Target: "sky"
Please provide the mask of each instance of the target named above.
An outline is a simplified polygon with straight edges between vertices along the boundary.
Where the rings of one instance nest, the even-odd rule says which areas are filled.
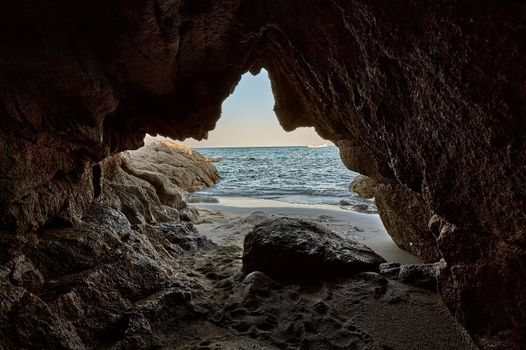
[[[208,140],[199,141],[188,139],[182,143],[190,147],[252,146],[279,146],[302,145],[329,143],[318,136],[313,128],[299,128],[292,132],[285,132],[281,127],[273,110],[274,100],[267,71],[263,70],[256,77],[247,72],[242,78],[232,95],[225,100],[222,106],[222,114],[214,130],[209,133]]]

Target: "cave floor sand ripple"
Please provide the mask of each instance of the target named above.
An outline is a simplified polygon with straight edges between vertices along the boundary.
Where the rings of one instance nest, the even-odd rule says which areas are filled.
[[[329,226],[341,234],[362,238],[377,225],[366,217],[360,217],[345,228],[337,213],[325,208],[307,208],[299,206],[276,207],[273,203],[252,203],[220,200],[220,204],[198,204],[201,216],[196,226],[204,234],[219,244],[216,249],[201,251],[187,257],[188,275],[194,282],[191,300],[176,315],[163,318],[158,325],[152,325],[156,342],[164,348],[191,349],[427,349],[476,349],[469,337],[449,313],[436,293],[388,279],[370,271],[350,278],[333,279],[309,285],[277,283],[258,271],[245,276],[241,275],[242,238],[254,225],[272,215],[302,216]],[[415,262],[401,254],[398,258],[399,262]],[[392,251],[386,255],[397,258]]]

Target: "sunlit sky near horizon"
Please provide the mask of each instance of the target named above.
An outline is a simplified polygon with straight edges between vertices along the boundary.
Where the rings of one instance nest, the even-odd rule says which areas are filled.
[[[222,114],[214,130],[209,133],[207,140],[198,141],[193,139],[187,139],[182,143],[190,147],[251,146],[287,146],[329,143],[317,135],[313,128],[299,128],[291,132],[287,132],[282,129],[273,110],[274,100],[267,71],[263,70],[256,77],[247,72],[242,78],[235,90],[224,102],[222,106]]]

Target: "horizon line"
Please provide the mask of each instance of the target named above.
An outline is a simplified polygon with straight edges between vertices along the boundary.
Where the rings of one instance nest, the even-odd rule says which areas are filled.
[[[192,146],[184,145],[191,148],[257,148],[274,147],[272,148],[279,147],[307,147],[311,145],[242,145],[230,146],[226,145],[212,146]],[[331,143],[326,146],[328,147],[336,147],[336,145],[332,143]]]

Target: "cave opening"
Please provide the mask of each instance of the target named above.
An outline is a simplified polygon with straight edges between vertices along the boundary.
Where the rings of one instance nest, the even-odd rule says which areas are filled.
[[[335,204],[351,202],[359,204],[359,200],[355,198],[351,201],[348,185],[357,174],[346,169],[339,157],[338,149],[329,141],[321,138],[312,127],[304,127],[288,132],[283,129],[273,109],[275,103],[268,72],[264,68],[258,75],[244,74],[233,92],[222,104],[222,114],[214,130],[210,131],[206,140],[198,141],[191,139],[184,142],[186,146],[192,147],[207,156],[222,160],[215,163],[222,177],[221,181],[210,190],[204,192],[210,195],[247,197],[295,203],[312,204]],[[372,204],[362,200],[361,206],[367,208]]]
[[[364,240],[391,260],[407,263],[420,263],[419,259],[398,247],[387,233],[378,214],[375,201],[375,181],[349,169],[343,164],[338,147],[328,140],[321,138],[313,127],[301,127],[287,133],[281,125],[274,111],[275,103],[268,72],[264,68],[257,75],[245,73],[230,96],[223,102],[221,116],[216,125],[205,140],[188,139],[183,141],[181,147],[190,148],[206,157],[217,169],[221,179],[211,186],[204,186],[184,196],[186,201],[199,209],[224,209],[223,204],[242,212],[263,210],[278,215],[294,214],[312,220],[327,220],[332,210],[336,210],[339,224],[333,225],[328,221],[324,223],[351,238]],[[146,136],[145,144],[161,141],[174,146],[179,142],[163,137]],[[349,227],[349,222],[354,220],[353,214],[365,215],[362,222],[367,228]],[[373,230],[374,234],[368,237],[362,233]]]
[[[244,75],[230,98],[224,100],[221,117],[205,141],[187,140],[181,144],[169,139],[147,137],[146,142],[153,152],[136,151],[133,158],[137,165],[144,160],[165,162],[162,167],[158,164],[148,167],[174,179],[174,172],[164,170],[173,160],[164,155],[195,159],[200,165],[184,163],[187,170],[184,177],[193,172],[199,185],[189,187],[183,198],[190,208],[197,211],[199,218],[175,230],[173,224],[156,225],[160,232],[188,251],[215,243],[219,248],[198,256],[192,275],[200,282],[200,273],[210,282],[202,295],[213,294],[215,299],[226,298],[234,303],[220,310],[225,316],[220,323],[244,333],[251,327],[256,337],[261,329],[274,340],[285,342],[294,329],[288,317],[304,317],[305,309],[312,310],[306,317],[314,320],[318,314],[331,315],[306,326],[315,333],[327,328],[337,318],[346,319],[350,313],[361,313],[355,306],[360,305],[375,311],[360,316],[391,330],[400,327],[396,319],[419,319],[415,322],[425,331],[420,334],[413,334],[414,326],[403,329],[422,341],[427,340],[427,332],[437,326],[448,330],[432,340],[435,344],[450,343],[454,346],[464,341],[441,304],[435,300],[436,280],[432,275],[435,265],[422,265],[420,260],[398,247],[387,233],[377,212],[375,202],[375,182],[368,178],[352,186],[359,175],[344,166],[337,147],[322,139],[313,140],[313,130],[306,128],[286,133],[278,123],[272,109],[274,102],[267,74],[264,70],[259,76]],[[401,295],[421,298],[426,306],[406,306]],[[404,339],[379,332],[406,348],[412,348]],[[399,279],[414,284],[412,291],[396,283]],[[294,283],[314,285],[311,290],[297,289]],[[205,181],[212,166],[219,177]],[[257,315],[247,306],[257,302]],[[365,326],[355,322],[348,329],[358,329]],[[287,325],[285,332],[278,332],[277,324]],[[323,147],[310,147],[313,143],[328,144]],[[341,283],[333,281],[334,276],[343,278]],[[396,317],[383,317],[385,310]],[[323,289],[318,287],[320,281],[324,281]],[[367,296],[356,296],[357,290]],[[180,170],[180,164],[172,164]],[[189,238],[190,232],[197,236]]]
[[[301,127],[289,132],[285,131],[279,122],[274,110],[275,101],[272,90],[269,74],[264,68],[256,76],[248,72],[242,75],[240,80],[231,95],[223,101],[221,116],[214,129],[208,133],[207,139],[198,141],[193,139],[185,140],[184,144],[190,147],[232,147],[291,146],[306,146],[316,144],[332,144],[331,142],[320,137],[313,127]]]

